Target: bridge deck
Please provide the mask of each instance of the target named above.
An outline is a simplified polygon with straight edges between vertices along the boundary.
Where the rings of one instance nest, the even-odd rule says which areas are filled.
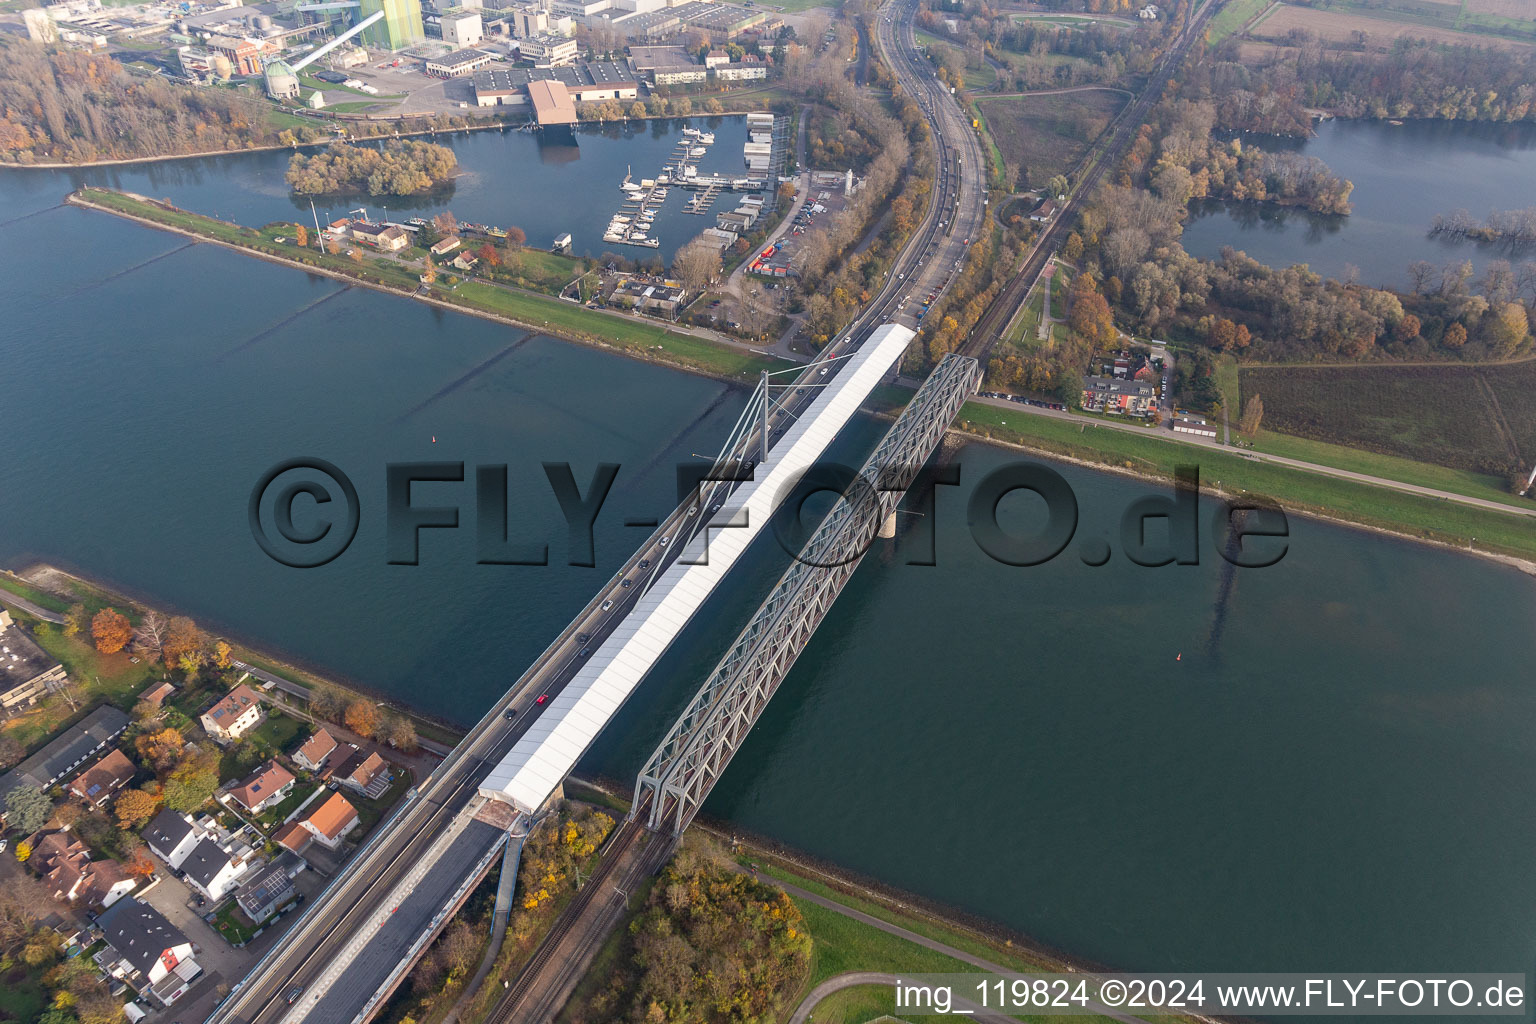
[[[835,372],[807,411],[770,450],[767,467],[757,466],[753,480],[743,483],[711,521],[721,527],[701,532],[708,547],[707,552],[689,552],[671,564],[575,675],[481,785],[482,795],[509,802],[526,813],[535,813],[574,767],[576,762],[765,525],[802,472],[818,460],[882,378],[895,367],[915,333],[893,323],[877,329]]]

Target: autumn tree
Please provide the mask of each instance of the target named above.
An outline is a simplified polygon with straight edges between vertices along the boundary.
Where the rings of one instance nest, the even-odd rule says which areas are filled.
[[[1070,290],[1070,304],[1069,325],[1073,331],[1094,345],[1104,347],[1114,345],[1118,339],[1118,333],[1115,328],[1113,315],[1106,299],[1100,294],[1088,274],[1080,274],[1073,280]]]
[[[1244,404],[1239,426],[1240,431],[1251,438],[1256,436],[1259,432],[1264,413],[1264,408],[1261,396],[1255,392]]]
[[[505,243],[508,249],[515,251],[521,248],[526,244],[527,236],[525,231],[516,225],[510,226],[506,229],[506,238]]]
[[[132,637],[132,626],[127,618],[109,607],[101,610],[92,618],[92,634],[97,650],[103,653],[115,653],[121,651]]]
[[[1393,330],[1394,338],[1401,342],[1411,341],[1419,336],[1421,329],[1421,321],[1419,317],[1410,313],[1400,318]]]
[[[167,772],[177,764],[181,757],[184,746],[184,738],[180,731],[175,728],[166,728],[153,732],[142,733],[135,741],[135,747],[144,764],[158,774]]]
[[[374,702],[364,699],[356,699],[347,706],[344,718],[344,724],[355,733],[366,738],[372,738],[378,729],[380,722],[380,712]]]
[[[301,248],[307,247],[309,239],[308,236],[308,229],[302,224],[295,224],[295,244]]]
[[[1459,349],[1465,345],[1467,340],[1467,332],[1465,326],[1458,321],[1450,324],[1446,329],[1443,336],[1443,341],[1446,346],[1453,349]]]
[[[190,812],[199,809],[211,799],[219,784],[219,754],[209,751],[202,751],[192,755],[181,762],[170,773],[163,788],[163,799],[166,807],[176,811]]]
[[[1062,255],[1065,259],[1075,262],[1081,258],[1083,251],[1083,241],[1081,237],[1075,230],[1068,234],[1062,248]]]
[[[150,878],[156,871],[156,864],[147,851],[141,847],[132,853],[125,865],[126,869],[130,875],[139,878]]]
[[[61,632],[66,636],[74,636],[80,633],[91,622],[84,603],[74,603],[66,612],[65,621],[61,628]]]
[[[177,616],[170,619],[167,625],[161,652],[168,667],[178,667],[182,656],[190,652],[200,651],[205,643],[205,636],[192,619],[184,616]]]
[[[500,253],[491,243],[487,242],[480,247],[476,253],[477,258],[481,260],[491,267],[499,267],[502,261]]]
[[[120,828],[127,830],[136,829],[148,821],[159,809],[159,797],[154,793],[141,789],[128,789],[119,794],[113,805],[113,811]]]
[[[392,747],[404,751],[412,751],[418,746],[418,737],[413,724],[408,718],[402,715],[396,715],[389,718],[384,724],[380,732],[380,737]]]
[[[231,645],[220,639],[214,645],[210,658],[211,663],[218,669],[223,670],[230,668],[233,662]]]
[[[721,261],[718,247],[702,240],[695,240],[682,247],[673,258],[672,273],[680,280],[689,295],[696,296],[703,293],[721,270]]]

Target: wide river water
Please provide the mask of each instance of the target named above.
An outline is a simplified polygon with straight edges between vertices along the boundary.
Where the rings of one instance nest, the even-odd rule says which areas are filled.
[[[1211,200],[1195,202],[1182,242],[1190,254],[1213,260],[1228,244],[1275,268],[1304,262],[1328,277],[1343,277],[1352,265],[1367,285],[1408,288],[1407,267],[1421,258],[1438,266],[1470,259],[1479,275],[1491,259],[1536,259],[1536,246],[1478,242],[1428,233],[1434,216],[1465,208],[1478,221],[1494,210],[1520,209],[1536,204],[1536,126],[1427,121],[1401,123],[1336,120],[1319,123],[1315,137],[1305,140],[1246,135],[1245,139],[1262,148],[1295,150],[1321,159],[1337,173],[1355,184],[1348,216],[1325,215],[1267,204]]]
[[[1273,568],[1229,573],[1204,539],[1200,566],[1141,569],[1119,555],[1097,570],[1070,552],[1038,569],[993,563],[969,538],[966,502],[977,479],[1017,454],[972,444],[956,452],[964,486],[940,490],[936,567],[908,566],[905,546],[878,545],[861,568],[708,804],[708,813],[878,879],[1000,922],[1074,954],[1130,969],[1527,971],[1536,955],[1536,691],[1536,581],[1485,561],[1312,521],[1292,521],[1289,554]],[[0,176],[0,565],[45,560],[77,569],[256,644],[458,722],[471,722],[543,647],[641,537],[622,520],[663,513],[674,493],[674,467],[718,446],[744,396],[718,383],[304,274],[58,203],[80,174],[17,171]],[[513,523],[551,541],[551,568],[476,566],[471,485],[418,485],[417,504],[459,503],[463,527],[425,533],[419,567],[385,564],[384,464],[424,458],[511,464]],[[655,671],[587,759],[584,770],[629,777],[783,567],[786,557],[767,540]],[[357,481],[364,515],[353,547],[323,569],[293,570],[266,559],[251,538],[245,509],[253,483],[275,462],[304,454],[331,460]],[[247,188],[273,158],[245,155],[90,175],[224,214],[288,201]],[[566,537],[539,463],[569,460],[583,486],[597,461],[623,466],[597,530],[597,568],[566,567]],[[1155,486],[1062,464],[1083,513],[1082,536],[1117,539],[1120,512]],[[470,139],[515,182],[529,157],[520,136]],[[857,460],[882,428],[870,418],[849,431],[837,455]],[[1017,495],[1002,507],[1010,524],[1029,523],[1038,511]]]

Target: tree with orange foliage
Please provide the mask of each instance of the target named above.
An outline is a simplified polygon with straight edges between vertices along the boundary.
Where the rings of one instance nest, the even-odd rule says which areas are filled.
[[[204,646],[205,638],[202,632],[192,619],[184,616],[177,616],[170,619],[162,646],[162,653],[167,667],[176,668],[183,655],[198,651]]]
[[[143,847],[133,851],[126,864],[126,869],[130,875],[140,878],[149,878],[156,872],[155,862]]]
[[[169,771],[179,761],[184,744],[183,735],[176,728],[166,728],[155,732],[142,734],[135,740],[135,747],[144,763],[158,773]]]
[[[501,265],[501,258],[500,254],[492,244],[487,242],[476,251],[476,257],[483,261],[490,267],[495,267]]]
[[[132,626],[127,618],[109,607],[101,610],[92,618],[92,634],[97,651],[104,653],[115,653],[121,651],[133,636]]]
[[[344,723],[349,729],[366,738],[372,738],[380,723],[380,717],[378,709],[374,703],[365,699],[352,701],[345,712]]]
[[[140,789],[132,789],[123,791],[116,799],[113,808],[119,827],[125,830],[131,830],[141,826],[151,818],[159,810],[160,800],[156,794]]]

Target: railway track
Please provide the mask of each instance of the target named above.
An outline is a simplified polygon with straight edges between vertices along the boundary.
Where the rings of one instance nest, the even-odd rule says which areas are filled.
[[[1220,0],[1207,0],[1202,9],[1185,28],[1162,59],[1147,86],[1113,126],[1109,142],[1103,146],[1080,180],[1077,188],[1039,239],[1019,271],[983,314],[960,351],[978,359],[985,367],[993,349],[1027,297],[1032,286],[1047,262],[1062,245],[1080,201],[1093,193],[1109,168],[1119,163],[1140,126],[1158,100],[1186,50],[1199,37],[1205,24],[1221,4]]]

